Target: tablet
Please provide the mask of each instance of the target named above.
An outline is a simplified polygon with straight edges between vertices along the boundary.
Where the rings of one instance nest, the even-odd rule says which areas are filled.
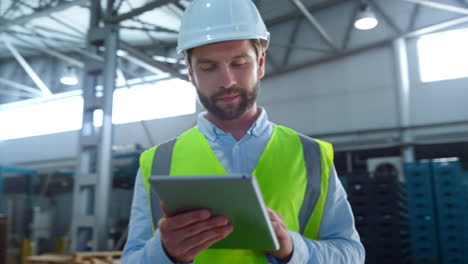
[[[224,239],[212,245],[210,249],[240,249],[263,250],[279,250],[279,244],[271,222],[259,188],[255,177],[247,175],[229,175],[227,176],[151,176],[150,182],[153,189],[170,214],[174,214],[195,209],[207,208],[211,210],[214,215],[223,215],[227,217],[234,227],[232,233]]]

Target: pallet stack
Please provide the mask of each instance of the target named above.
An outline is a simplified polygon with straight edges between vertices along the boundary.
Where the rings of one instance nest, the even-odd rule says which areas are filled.
[[[465,233],[464,243],[465,263],[463,264],[468,264],[468,171],[464,171],[462,174],[462,183],[463,181],[462,189],[462,193],[466,195],[464,199],[465,203],[465,207],[464,212],[465,212],[464,223],[464,231],[465,229],[464,235]]]
[[[351,204],[355,217],[356,227],[361,237],[361,241],[366,249],[366,264],[404,263],[408,263],[408,237],[404,190],[402,186],[398,181],[397,175],[393,174],[384,174],[376,175],[372,178],[365,174],[360,175],[353,175],[348,177],[348,198]]]
[[[439,253],[438,240],[436,224],[436,215],[434,203],[433,186],[433,182],[431,170],[431,163],[426,163],[405,164],[406,183],[408,199],[409,220],[411,248],[411,262],[414,264],[434,264],[439,263],[440,256]]]
[[[115,251],[108,252],[81,252],[70,255],[47,254],[38,256],[33,256],[27,258],[27,264],[116,264],[120,263],[121,252]]]
[[[7,256],[8,240],[7,234],[8,228],[8,218],[7,218],[0,214],[0,263],[6,263]]]
[[[468,225],[468,201],[467,189],[464,189],[464,174],[458,161],[447,162],[439,161],[406,164],[405,168],[407,184],[407,189],[409,196],[408,202],[410,214],[410,230],[412,250],[411,255],[414,263],[468,264],[468,245],[467,241]]]
[[[27,260],[26,264],[59,264],[72,263],[72,256],[70,255],[49,254],[44,254],[44,255],[35,256],[31,256],[27,258]]]
[[[458,264],[465,260],[464,244],[465,236],[464,223],[466,211],[466,204],[465,195],[462,191],[463,185],[461,179],[462,179],[460,162],[434,162],[432,165],[434,181],[434,186],[437,216],[437,225],[439,237],[441,258],[441,262],[445,264]]]

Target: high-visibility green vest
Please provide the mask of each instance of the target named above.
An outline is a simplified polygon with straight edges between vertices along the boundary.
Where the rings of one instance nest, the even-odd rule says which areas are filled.
[[[330,144],[319,140],[315,140],[297,133],[286,127],[275,125],[271,137],[252,174],[256,177],[266,205],[282,215],[288,230],[295,231],[308,238],[317,240],[328,190],[328,180],[333,164],[333,150]],[[175,139],[149,149],[141,155],[140,164],[150,203],[149,207],[152,217],[154,230],[161,215],[159,208],[159,201],[155,193],[150,189],[149,178],[153,175],[187,176],[192,175],[226,175],[226,171],[210,146],[208,140],[195,126]],[[216,250],[206,249],[195,258],[195,263],[267,263],[264,252],[248,250]]]

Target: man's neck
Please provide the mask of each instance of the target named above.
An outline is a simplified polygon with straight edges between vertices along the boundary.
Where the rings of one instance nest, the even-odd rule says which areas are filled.
[[[215,117],[215,116],[208,112],[205,118],[211,122],[222,130],[227,133],[231,133],[234,138],[238,141],[244,136],[253,124],[257,119],[261,113],[262,109],[254,105],[250,110],[245,112],[242,116],[236,119],[232,120],[221,120]]]

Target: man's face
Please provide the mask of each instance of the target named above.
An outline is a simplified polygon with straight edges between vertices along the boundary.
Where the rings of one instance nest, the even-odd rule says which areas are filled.
[[[200,101],[209,113],[213,114],[217,118],[221,120],[232,120],[240,117],[249,110],[256,106],[256,99],[258,92],[260,80],[264,75],[264,53],[260,54],[258,59],[254,48],[250,40],[235,40],[210,44],[194,48],[191,54],[191,63],[189,70],[192,83],[196,86]]]

